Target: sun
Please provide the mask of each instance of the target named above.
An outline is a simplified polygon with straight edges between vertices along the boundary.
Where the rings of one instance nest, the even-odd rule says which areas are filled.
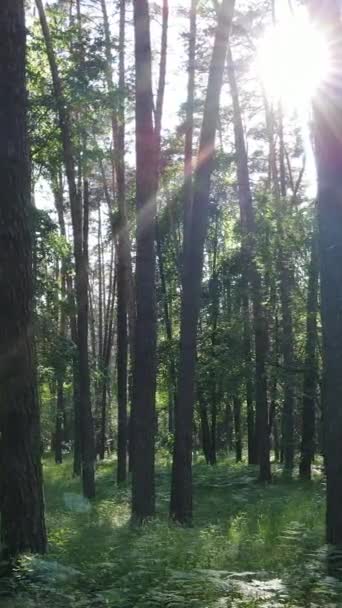
[[[277,24],[269,28],[264,34],[258,45],[257,52],[257,68],[268,98],[282,102],[284,108],[298,110],[308,106],[319,85],[326,76],[329,68],[329,59],[328,46],[321,32],[317,30],[310,20],[306,9],[302,8],[297,10],[294,14],[288,14],[282,17]]]

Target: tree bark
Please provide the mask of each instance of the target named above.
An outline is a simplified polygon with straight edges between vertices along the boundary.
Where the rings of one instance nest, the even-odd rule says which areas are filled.
[[[126,481],[127,471],[127,449],[128,435],[127,402],[128,360],[128,320],[130,289],[130,245],[127,221],[126,200],[125,151],[125,103],[124,99],[125,83],[125,34],[126,0],[120,0],[119,61],[119,100],[117,108],[113,108],[112,115],[112,128],[114,152],[113,160],[115,169],[118,212],[118,239],[117,286],[118,290],[117,299],[117,387],[118,409],[118,436],[117,459],[117,483]],[[107,62],[106,73],[108,90],[111,95],[115,92],[112,67],[112,47],[110,35],[110,28],[105,0],[101,0],[102,9],[105,32],[106,58]]]
[[[170,510],[172,517],[181,523],[190,523],[192,519],[192,432],[193,410],[195,398],[195,372],[197,327],[200,305],[204,242],[207,230],[210,184],[214,158],[216,129],[219,111],[219,103],[228,41],[234,6],[233,0],[223,0],[219,16],[209,74],[208,85],[203,118],[194,187],[193,203],[188,228],[184,234],[185,239],[183,257],[180,350],[180,359],[178,389],[179,393],[176,405],[175,436],[173,459],[171,499]]]
[[[82,471],[82,484],[84,496],[88,498],[95,497],[95,471],[94,466],[95,450],[93,424],[90,397],[90,385],[88,351],[88,267],[87,252],[84,247],[84,237],[87,231],[87,222],[82,216],[82,201],[76,185],[75,159],[72,138],[71,123],[69,111],[65,98],[47,21],[42,0],[35,0],[40,20],[50,66],[61,134],[64,161],[69,191],[74,241],[75,277],[77,312],[77,335],[80,395],[80,423]],[[83,210],[87,212],[87,203]]]
[[[204,396],[200,390],[198,392],[198,400],[199,410],[201,425],[201,441],[203,453],[207,464],[210,464],[211,458],[211,445],[210,430],[208,416],[207,408]]]
[[[241,402],[238,397],[234,397],[233,402],[234,423],[235,437],[235,452],[236,462],[242,462],[242,439],[241,416]]]
[[[1,395],[0,420],[1,442],[0,473],[1,486],[0,497],[1,525],[0,532],[2,559],[12,558],[21,552],[45,553],[46,548],[46,537],[42,480],[39,408],[36,387],[36,374],[33,344],[33,316],[32,238],[30,220],[30,170],[27,131],[27,100],[25,76],[26,54],[26,34],[23,0],[2,0],[0,7],[0,127],[1,131],[0,148],[0,175],[1,193],[0,216],[0,293],[0,373]]]
[[[247,258],[246,263],[248,275],[248,280],[251,290],[255,344],[255,381],[256,403],[256,416],[255,427],[258,463],[260,468],[259,479],[263,482],[269,482],[271,478],[270,455],[268,423],[267,381],[266,370],[266,359],[268,347],[267,322],[263,303],[262,282],[255,258],[256,254],[256,230],[249,175],[247,152],[246,148],[237,86],[233,60],[230,48],[228,48],[228,73],[233,105],[233,118],[236,149],[238,186],[241,223],[244,254]]]
[[[284,206],[286,205],[287,186],[285,162],[285,154],[283,124],[283,113],[281,105],[279,103],[279,167],[280,187],[279,210],[280,216],[278,220],[279,248],[279,256],[278,261],[280,281],[280,297],[282,313],[282,351],[284,367],[286,368],[284,386],[283,423],[283,441],[284,469],[288,476],[292,474],[294,463],[294,391],[293,380],[287,370],[294,366],[294,342],[292,308],[293,278],[293,270],[290,252],[285,249],[283,244],[284,236],[283,223],[286,218]]]
[[[56,464],[61,464],[63,460],[63,455],[62,446],[64,435],[64,422],[65,414],[64,391],[64,370],[58,369],[56,375],[57,392],[56,399],[55,443],[55,460]],[[61,290],[59,312],[59,335],[62,342],[66,335],[66,319],[65,308],[66,286],[66,275],[65,260],[62,258],[59,276],[60,278]],[[59,222],[60,234],[65,237],[65,228],[63,206],[63,197],[61,179],[61,175],[58,175],[54,188],[54,192],[55,204]]]
[[[311,467],[314,456],[315,440],[315,405],[318,373],[317,366],[317,327],[318,305],[318,282],[319,278],[317,240],[317,235],[313,234],[312,239],[307,302],[306,334],[305,357],[305,368],[303,382],[302,426],[301,454],[299,471],[301,479],[306,480],[311,480]]]
[[[339,2],[332,0],[323,3],[310,2],[314,17],[327,37],[330,53],[330,66],[329,77],[323,82],[315,100],[314,109],[315,148],[318,176],[318,203],[319,239],[324,371],[323,376],[324,444],[327,485],[327,500],[326,531],[327,543],[333,546],[330,563],[330,570],[334,571],[334,560],[336,567],[341,566],[342,534],[342,472],[342,410],[341,406],[342,400],[342,255],[342,204],[341,199],[342,181],[342,99],[340,95],[342,78],[342,31]],[[340,553],[338,559],[333,559],[335,550]]]
[[[156,317],[155,294],[155,225],[156,211],[157,151],[155,133],[153,125],[152,62],[151,50],[149,8],[147,0],[134,0],[135,61],[136,73],[136,192],[137,218],[136,261],[136,301],[137,307],[133,377],[133,396],[132,411],[133,445],[132,498],[132,520],[139,522],[155,514],[155,493],[154,470],[155,444],[155,401],[156,367]]]

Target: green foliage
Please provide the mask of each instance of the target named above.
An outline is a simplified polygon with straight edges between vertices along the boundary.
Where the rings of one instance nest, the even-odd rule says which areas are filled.
[[[57,467],[47,460],[45,467],[47,512],[50,537],[49,553],[45,558],[25,557],[19,565],[15,575],[15,588],[8,582],[6,593],[12,592],[11,607],[26,605],[36,607],[47,604],[50,608],[80,607],[117,608],[174,608],[192,606],[198,608],[243,608],[272,607],[303,608],[308,606],[337,605],[342,597],[339,583],[325,576],[323,564],[325,551],[323,545],[324,498],[322,482],[318,468],[312,484],[303,484],[298,481],[285,482],[276,468],[274,484],[266,488],[257,485],[255,468],[224,462],[214,468],[198,463],[194,471],[196,518],[192,529],[170,524],[167,518],[169,471],[164,468],[157,469],[158,505],[159,518],[137,529],[131,527],[129,521],[129,487],[118,489],[113,482],[113,461],[105,461],[98,469],[98,494],[95,502],[89,502],[81,497],[79,481],[71,478],[70,462]]]

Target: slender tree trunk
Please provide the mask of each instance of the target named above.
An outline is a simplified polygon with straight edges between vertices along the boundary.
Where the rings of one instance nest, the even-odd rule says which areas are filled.
[[[266,362],[268,343],[266,315],[263,304],[262,281],[256,262],[256,230],[249,176],[248,160],[243,129],[241,114],[233,60],[230,48],[228,48],[228,73],[233,105],[233,115],[237,162],[238,188],[244,253],[247,258],[248,281],[251,289],[255,343],[255,381],[256,403],[256,416],[255,427],[258,461],[260,469],[259,480],[265,482],[270,481],[271,477],[268,418]]]
[[[0,7],[0,128],[1,132],[0,149],[0,173],[1,193],[0,216],[0,293],[0,373],[1,395],[0,418],[1,444],[0,471],[0,500],[1,522],[0,527],[1,553],[4,560],[23,552],[45,553],[46,548],[46,537],[42,481],[39,406],[37,396],[33,341],[33,315],[32,239],[29,216],[31,212],[30,195],[30,171],[26,120],[27,102],[25,76],[26,54],[26,34],[23,0],[2,0]]]
[[[314,455],[315,437],[315,405],[317,386],[317,326],[318,304],[318,282],[319,276],[318,265],[317,236],[313,233],[312,239],[307,300],[306,336],[305,355],[305,367],[303,383],[302,425],[301,457],[299,470],[301,479],[307,480],[311,480],[311,467]]]
[[[234,397],[233,402],[234,421],[235,439],[235,450],[236,462],[242,462],[242,439],[241,416],[241,402],[238,397]]]
[[[62,444],[64,438],[64,419],[65,415],[64,392],[64,371],[58,368],[56,376],[57,387],[56,410],[55,435],[55,460],[56,464],[61,464],[63,459]],[[59,310],[59,335],[62,341],[66,335],[66,317],[65,308],[66,286],[66,275],[65,260],[62,259],[60,271],[61,295],[61,300]],[[60,230],[61,235],[65,237],[65,229],[63,205],[62,176],[58,175],[57,179],[55,180],[54,195]]]
[[[113,109],[112,116],[112,122],[113,142],[115,154],[113,159],[115,168],[117,197],[119,218],[118,235],[118,252],[117,275],[118,286],[117,319],[117,386],[118,408],[118,420],[117,479],[118,483],[125,482],[127,474],[127,447],[128,437],[127,404],[128,358],[128,319],[130,291],[130,247],[126,213],[126,188],[125,165],[125,102],[121,96],[117,110]],[[119,86],[122,96],[125,89],[125,36],[126,0],[120,0],[119,63]],[[114,87],[112,65],[112,48],[110,34],[110,29],[105,0],[101,0],[105,32],[106,55],[107,61],[107,84],[109,92],[113,95]]]
[[[82,480],[83,492],[86,497],[91,498],[95,495],[95,474],[94,465],[95,451],[93,425],[90,398],[90,385],[88,351],[88,281],[87,252],[84,248],[84,237],[87,232],[87,223],[86,218],[82,218],[82,201],[76,185],[75,156],[72,141],[71,122],[68,108],[65,100],[49,29],[43,5],[42,0],[36,0],[37,7],[48,56],[52,77],[61,134],[65,168],[68,183],[74,239],[75,277],[77,312],[77,334],[80,396],[80,405],[79,409],[80,417],[82,472]],[[88,205],[85,200],[84,211],[87,212]]]
[[[57,381],[56,411],[55,434],[54,440],[55,448],[55,464],[61,464],[63,460],[62,446],[63,440],[63,423],[64,405],[64,401],[63,380],[59,378]]]
[[[278,225],[279,241],[279,254],[280,296],[282,315],[282,352],[285,371],[283,415],[283,432],[284,470],[291,476],[294,463],[294,393],[293,379],[288,370],[294,367],[294,343],[292,309],[293,275],[292,262],[290,256],[290,252],[286,251],[282,243],[284,234],[283,224],[285,220],[280,216]],[[281,215],[286,202],[287,186],[286,179],[285,156],[284,138],[283,129],[283,113],[281,105],[279,105],[279,163],[280,189],[279,210]]]
[[[248,453],[248,464],[252,465],[258,462],[256,450],[255,423],[255,414],[253,404],[253,392],[252,369],[252,355],[251,332],[251,328],[249,302],[248,294],[243,294],[243,304],[244,326],[243,330],[244,334],[243,339],[244,343],[245,371],[246,384],[245,386],[246,394],[247,416],[247,431]]]
[[[195,83],[196,69],[195,71],[196,51],[197,27],[197,10],[198,0],[191,0],[190,13],[189,48],[188,61],[188,81],[185,128],[184,161],[184,235],[183,244],[184,248],[189,241],[188,231],[190,231],[192,213],[193,199],[193,141],[194,119]]]
[[[181,317],[180,359],[178,389],[179,393],[176,405],[175,438],[173,459],[171,500],[170,509],[172,517],[182,523],[190,523],[192,518],[192,432],[193,410],[195,398],[195,373],[197,326],[199,316],[204,243],[207,230],[210,183],[214,157],[216,129],[219,111],[219,105],[227,47],[234,5],[232,0],[223,0],[219,16],[209,74],[207,93],[204,110],[194,188],[194,198],[189,222],[184,234],[185,240],[183,262]]]
[[[198,392],[198,398],[199,410],[201,425],[201,441],[203,453],[207,464],[209,464],[211,460],[211,447],[210,430],[207,409],[204,397],[200,390]]]
[[[136,73],[136,189],[137,211],[136,268],[136,294],[137,312],[135,334],[135,346],[133,376],[133,398],[132,411],[133,421],[132,517],[139,522],[155,514],[154,456],[155,448],[155,395],[156,373],[156,317],[155,294],[155,227],[156,209],[157,151],[153,121],[152,66],[149,9],[147,0],[134,0],[135,57]]]
[[[107,397],[109,385],[110,373],[110,364],[113,346],[114,336],[114,308],[116,299],[117,275],[115,264],[115,259],[114,255],[115,251],[114,243],[112,241],[110,268],[110,276],[107,303],[105,309],[103,347],[101,356],[102,368],[102,380],[100,388],[99,405],[99,456],[102,461],[105,457],[107,430]]]
[[[337,2],[331,0],[323,3],[311,2],[314,19],[318,19],[318,25],[327,37],[330,53],[330,73],[333,77],[326,78],[316,96],[314,108],[315,147],[318,176],[318,205],[321,296],[323,343],[323,360],[324,364],[322,394],[323,401],[324,445],[327,489],[326,538],[328,544],[332,545],[329,562],[330,571],[334,573],[341,567],[342,535],[342,449],[342,374],[342,227],[342,206],[341,201],[342,179],[342,99],[340,95],[342,78],[342,29],[340,17],[340,8]]]
[[[79,476],[81,473],[80,434],[80,414],[79,410],[80,404],[78,355],[75,349],[73,356],[73,398],[74,420],[74,449],[73,472],[74,476]],[[66,231],[64,213],[63,188],[62,181],[62,174],[60,170],[57,176],[53,175],[52,178],[55,204],[59,225],[61,235],[66,239]],[[66,294],[68,302],[71,336],[72,341],[75,346],[77,345],[77,324],[75,311],[74,292],[71,275],[68,273],[65,274],[65,282]],[[57,407],[58,411],[61,408]]]

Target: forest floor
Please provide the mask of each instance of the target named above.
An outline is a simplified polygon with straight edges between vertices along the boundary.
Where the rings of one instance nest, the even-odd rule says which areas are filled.
[[[324,485],[318,468],[315,473],[314,482],[304,484],[295,478],[291,481],[284,479],[280,467],[274,467],[274,482],[266,488],[256,483],[257,469],[226,460],[213,468],[201,463],[194,465],[195,515],[193,528],[184,528],[168,522],[170,469],[168,465],[158,468],[156,477],[158,518],[139,529],[130,527],[129,487],[118,489],[114,482],[114,462],[109,460],[98,466],[96,501],[90,503],[81,497],[79,481],[71,478],[71,461],[57,467],[49,459],[45,463],[45,476],[49,553],[45,558],[31,557],[24,558],[13,579],[0,582],[0,608],[29,608],[33,607],[64,608],[214,608],[342,607],[342,584],[327,576],[324,567]]]

